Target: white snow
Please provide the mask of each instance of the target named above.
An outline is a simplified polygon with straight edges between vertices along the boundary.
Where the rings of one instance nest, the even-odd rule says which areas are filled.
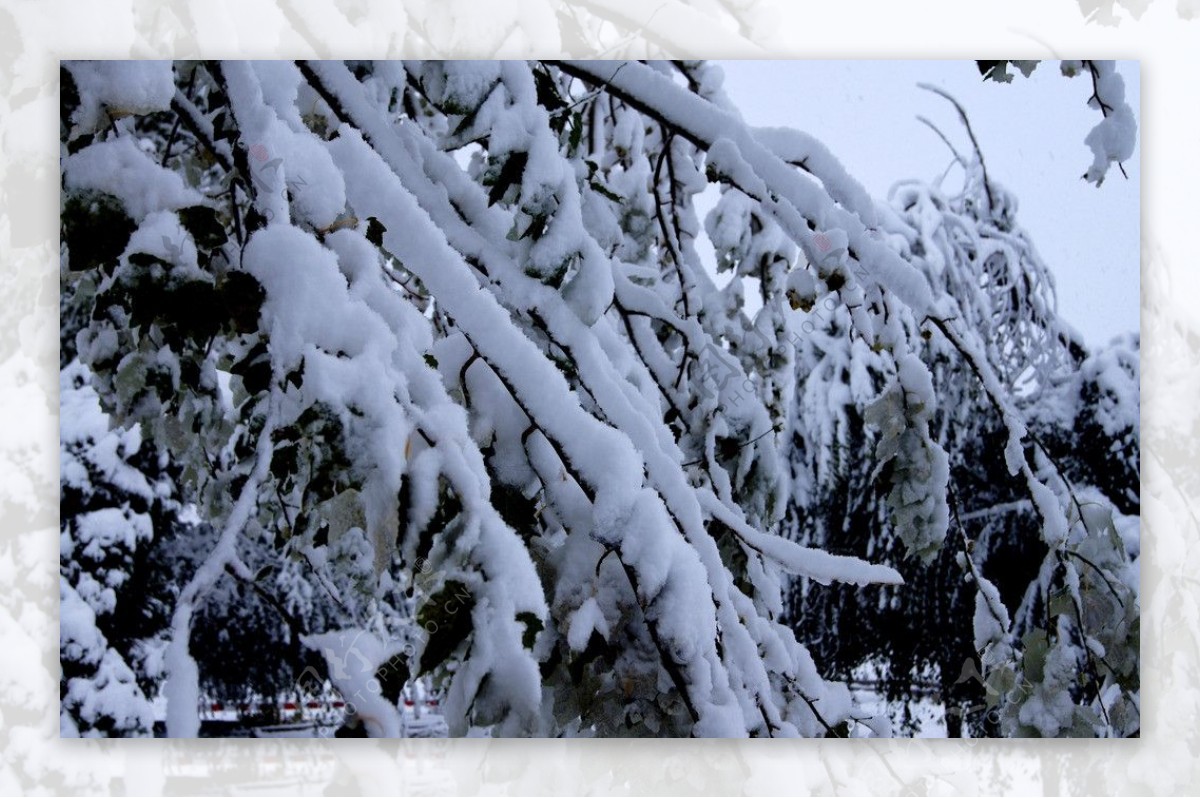
[[[281,62],[227,62],[224,67],[231,102],[243,139],[248,143],[250,167],[255,184],[256,201],[268,219],[286,221],[294,208],[297,221],[305,221],[318,230],[330,227],[345,208],[345,194],[341,176],[325,150],[304,125],[295,109],[295,101],[302,78],[294,64]]]
[[[133,136],[127,135],[118,138],[97,142],[66,158],[63,165],[66,188],[70,190],[103,192],[116,196],[133,219],[139,222],[152,212],[163,210],[173,210],[203,203],[203,197],[195,190],[187,186],[179,174],[161,166],[138,146]]]
[[[319,652],[324,656],[329,669],[329,676],[334,686],[365,726],[372,737],[399,737],[401,724],[400,709],[381,694],[381,687],[376,675],[379,668],[393,656],[403,650],[403,642],[384,641],[368,630],[353,628],[302,637],[304,646]]]
[[[461,585],[470,608],[468,638],[437,671],[453,733],[588,733],[578,701],[540,673],[551,653],[582,653],[597,634],[620,652],[600,681],[598,703],[626,716],[595,721],[660,724],[664,697],[678,690],[698,736],[819,734],[857,712],[850,689],[823,680],[812,657],[781,619],[788,575],[819,583],[904,585],[896,568],[805,546],[778,534],[818,481],[846,472],[853,413],[881,467],[895,461],[887,508],[903,542],[928,559],[943,542],[949,524],[947,432],[959,407],[938,407],[943,361],[968,369],[1003,423],[1005,465],[1026,484],[1051,549],[1074,545],[1094,526],[1110,529],[1096,510],[1069,540],[1067,486],[1040,454],[1025,455],[1034,425],[991,338],[989,295],[952,284],[958,246],[993,280],[1008,280],[1036,256],[1009,224],[1016,204],[1002,191],[986,235],[947,211],[939,190],[906,186],[891,209],[875,203],[824,145],[800,131],[749,128],[726,107],[710,78],[690,92],[671,64],[571,62],[565,71],[614,88],[625,101],[593,108],[598,133],[565,147],[575,121],[558,133],[538,98],[546,89],[526,62],[398,63],[361,80],[339,63],[231,62],[221,68],[253,178],[252,200],[268,221],[239,248],[230,242],[211,275],[174,211],[209,201],[155,158],[125,122],[63,161],[66,187],[115,195],[138,224],[119,266],[141,252],[206,281],[242,269],[266,291],[257,333],[216,342],[202,373],[229,414],[254,408],[252,458],[230,439],[220,442],[219,466],[245,480],[216,519],[217,539],[177,597],[167,639],[147,644],[128,661],[162,674],[169,734],[197,735],[200,673],[190,650],[193,619],[228,571],[248,581],[261,560],[266,485],[285,509],[298,502],[333,531],[324,542],[298,534],[287,551],[306,560],[315,581],[276,574],[289,606],[307,610],[318,585],[336,607],[302,643],[325,656],[333,682],[374,736],[403,735],[406,715],[381,695],[375,672],[393,655],[435,650],[411,616],[438,590]],[[128,574],[112,569],[62,580],[63,648],[96,674],[67,688],[83,719],[102,716],[144,726],[146,708],[128,665],[96,629],[96,618],[111,613]],[[160,490],[124,462],[143,447],[141,427],[109,429],[85,368],[63,369],[62,483],[83,490],[99,475],[144,499]],[[272,475],[276,433],[316,407],[340,421],[354,484],[317,497]],[[179,100],[168,65],[113,72],[85,67],[78,128],[99,124],[103,114],[144,113]],[[135,550],[153,535],[149,517],[122,504],[79,514],[63,537],[65,553],[81,563]],[[1110,435],[1136,428],[1137,354],[1117,350],[1090,360],[1072,387],[1094,382],[1105,398],[1096,418]],[[179,381],[183,359],[153,335],[107,327],[79,336],[83,359],[151,357]],[[1096,90],[1115,105],[1088,141],[1105,170],[1133,145],[1120,77],[1104,66]],[[977,584],[972,622],[976,648],[1007,657],[1011,620],[997,589],[961,555]],[[260,336],[269,344],[270,385],[251,405],[223,359],[243,356]],[[1060,731],[1073,706],[1038,694],[1022,708],[1023,723]],[[413,120],[395,109],[410,80],[444,110]],[[712,178],[726,184],[702,226],[691,202]],[[720,287],[696,250],[706,233],[722,273]],[[489,179],[509,164],[523,165],[502,192],[489,192]],[[1136,550],[1137,519],[1114,519],[1126,549]],[[1070,651],[1053,651],[1046,668],[1067,674]],[[587,88],[553,76],[568,103]],[[1031,289],[1035,310],[1053,314],[1052,302]],[[789,460],[799,434],[812,449]],[[209,511],[189,496],[188,518]],[[558,701],[579,716],[560,724]]]
[[[130,60],[109,60],[105,61],[64,61],[63,65],[71,74],[79,94],[79,105],[71,119],[75,124],[72,136],[90,133],[113,120],[132,114],[145,114],[168,109],[176,91],[172,61]]]
[[[977,573],[976,580],[977,589],[973,625],[975,650],[982,652],[993,643],[1002,641],[1007,633],[1010,625],[1009,613],[1000,598],[999,592],[992,582]]]
[[[1117,72],[1113,61],[1098,60],[1087,62],[1094,71],[1095,94],[1089,101],[1090,106],[1102,112],[1104,118],[1085,136],[1085,142],[1093,151],[1094,161],[1085,174],[1086,179],[1100,186],[1113,164],[1125,161],[1132,157],[1136,135],[1136,122],[1131,109],[1125,99],[1124,79]]]
[[[609,625],[595,597],[587,598],[571,616],[567,635],[568,643],[574,651],[583,651],[586,647],[588,642],[594,632],[607,639],[610,633]]]
[[[98,561],[103,559],[109,551],[120,548],[131,552],[136,549],[138,542],[147,540],[152,537],[151,521],[147,515],[130,511],[128,508],[118,508],[110,507],[97,510],[80,516],[75,520],[77,541],[83,545],[81,553],[85,556]]]

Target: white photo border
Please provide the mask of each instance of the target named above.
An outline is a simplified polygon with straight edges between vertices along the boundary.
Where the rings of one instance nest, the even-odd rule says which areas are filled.
[[[849,1],[814,4],[782,0],[580,0],[420,0],[391,4],[378,0],[237,0],[102,3],[0,1],[0,525],[0,792],[211,794],[249,789],[265,780],[300,791],[328,783],[342,793],[704,794],[1187,793],[1200,783],[1198,610],[1200,459],[1190,456],[1200,402],[1200,278],[1191,276],[1200,170],[1200,104],[1195,103],[1200,3],[1195,0],[1008,0],[1002,3]],[[1060,55],[1136,59],[1142,63],[1142,223],[1143,488],[1142,609],[1143,737],[1128,741],[834,741],[543,740],[257,741],[216,740],[78,741],[59,740],[57,679],[57,285],[58,153],[53,135],[59,58],[521,57],[906,58],[1052,58]]]

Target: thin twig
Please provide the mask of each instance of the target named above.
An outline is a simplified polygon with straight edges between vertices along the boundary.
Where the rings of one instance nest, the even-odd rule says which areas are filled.
[[[931,84],[925,83],[917,83],[919,87],[939,95],[954,105],[966,129],[979,161],[984,183],[985,191],[988,202],[989,212],[994,214],[994,199],[983,155],[965,110],[954,97],[944,90]]]

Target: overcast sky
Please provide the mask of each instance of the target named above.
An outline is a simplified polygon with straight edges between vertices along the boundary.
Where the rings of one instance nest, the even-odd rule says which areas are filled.
[[[942,141],[916,118],[922,114],[938,125],[962,153],[971,146],[951,104],[916,85],[924,81],[949,91],[965,107],[983,152],[990,179],[1005,186],[1019,200],[1018,218],[1057,280],[1060,314],[1093,345],[1105,343],[1114,335],[1139,329],[1140,282],[1139,169],[1140,145],[1126,166],[1128,181],[1114,169],[1099,189],[1081,179],[1093,156],[1082,140],[1101,116],[1086,105],[1092,85],[1084,74],[1067,80],[1053,61],[1042,62],[1028,80],[1017,74],[1010,85],[981,80],[974,61],[721,61],[726,74],[725,89],[751,125],[797,127],[821,139],[873,196],[884,198],[895,181],[912,178],[934,181],[953,160]],[[1120,62],[1118,70],[1126,82],[1126,96],[1140,125],[1140,76],[1137,62]]]

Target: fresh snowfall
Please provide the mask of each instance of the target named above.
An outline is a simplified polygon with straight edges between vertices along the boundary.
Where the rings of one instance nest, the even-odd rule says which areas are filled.
[[[1127,737],[1139,735],[1139,336],[1133,332],[1096,348],[1058,316],[1053,272],[1021,225],[1016,203],[975,142],[968,109],[944,93],[947,174],[872,197],[837,158],[838,145],[793,129],[750,127],[722,88],[721,68],[701,62],[202,62],[64,62],[61,69],[61,717],[62,736],[1013,737]],[[1017,73],[1059,71],[1092,110],[1094,126],[1072,138],[1082,178],[1107,191],[1133,153],[1136,121],[1111,61],[961,62],[1008,92],[1037,91]]]

